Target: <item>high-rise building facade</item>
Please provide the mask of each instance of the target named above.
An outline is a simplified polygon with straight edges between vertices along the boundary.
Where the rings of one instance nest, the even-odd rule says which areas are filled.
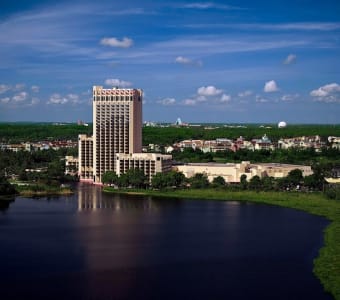
[[[135,153],[140,153],[142,150],[142,90],[138,89],[121,89],[115,88],[109,89],[105,89],[101,86],[94,86],[93,89],[93,179],[94,183],[101,183],[102,175],[107,171],[114,171],[116,164],[116,153],[122,153],[126,154]]]

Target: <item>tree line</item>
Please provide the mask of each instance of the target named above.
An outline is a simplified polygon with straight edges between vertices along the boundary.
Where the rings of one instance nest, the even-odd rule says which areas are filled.
[[[191,162],[235,162],[248,161],[260,163],[270,163],[274,162],[278,163],[301,164],[306,164],[311,165],[315,163],[329,164],[330,166],[335,165],[340,165],[340,150],[335,148],[323,148],[318,153],[314,148],[302,149],[293,148],[287,149],[265,150],[255,150],[241,149],[235,152],[228,150],[214,153],[208,152],[206,153],[198,149],[195,150],[191,148],[186,148],[182,150],[184,151],[178,150],[172,152],[173,160],[186,163]]]
[[[286,177],[276,179],[268,176],[261,178],[258,176],[254,176],[248,180],[245,174],[241,175],[239,183],[227,183],[222,176],[216,176],[211,183],[205,173],[198,173],[187,179],[182,172],[173,171],[166,173],[158,173],[154,175],[150,183],[142,170],[136,169],[131,169],[119,176],[114,171],[109,171],[104,174],[102,180],[104,184],[114,185],[120,188],[132,188],[143,189],[150,188],[162,190],[166,189],[191,188],[198,189],[213,188],[235,190],[271,191],[290,191],[294,190],[303,191],[325,191],[327,184],[324,178],[325,176],[323,168],[315,167],[312,175],[303,177],[303,172],[299,169],[295,169],[289,172]]]
[[[285,128],[277,128],[277,124],[267,124],[261,127],[257,124],[246,124],[240,127],[226,127],[221,124],[213,124],[212,126],[206,124],[201,126],[179,127],[170,126],[168,127],[143,127],[143,145],[154,144],[157,140],[157,144],[164,145],[171,145],[176,142],[186,139],[202,139],[209,140],[219,138],[224,138],[235,139],[241,136],[248,140],[255,138],[260,138],[266,133],[274,142],[281,138],[318,135],[324,138],[331,136],[340,136],[340,125],[290,125]],[[0,142],[11,143],[45,140],[51,139],[55,140],[62,139],[67,139],[76,140],[79,133],[82,134],[92,135],[93,129],[91,124],[87,127],[75,124],[69,124],[57,125],[50,123],[0,123]]]
[[[66,176],[65,175],[65,155],[74,154],[74,149],[70,148],[69,149],[64,148],[57,150],[52,149],[35,151],[31,152],[25,151],[14,152],[9,150],[0,150],[0,176],[9,177],[16,175],[19,180],[40,182],[57,184],[61,181],[72,179]],[[27,169],[36,171],[26,171]]]

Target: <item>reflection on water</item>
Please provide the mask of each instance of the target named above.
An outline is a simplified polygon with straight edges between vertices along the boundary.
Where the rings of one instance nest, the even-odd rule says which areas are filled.
[[[9,207],[12,202],[14,202],[15,197],[13,196],[5,196],[5,197],[0,195],[0,211],[6,211]]]
[[[19,197],[0,218],[0,256],[2,260],[0,276],[1,299],[10,299],[185,299],[329,299],[312,272],[312,261],[322,243],[322,230],[328,224],[326,220],[297,211],[269,206],[245,204],[234,202],[206,201],[155,198],[132,195],[106,194],[101,192],[101,187],[79,184],[74,195],[67,197],[41,198],[37,200]]]
[[[165,201],[161,203],[161,200],[154,197],[138,195],[136,194],[127,195],[113,194],[107,194],[102,192],[102,188],[100,186],[96,186],[85,184],[79,184],[77,191],[78,203],[78,211],[90,211],[103,210],[107,209],[115,211],[126,210],[157,210],[165,206],[172,206],[178,204],[181,200],[172,200],[171,202]]]

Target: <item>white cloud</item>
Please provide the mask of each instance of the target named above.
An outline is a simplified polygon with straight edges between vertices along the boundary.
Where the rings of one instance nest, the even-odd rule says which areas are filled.
[[[195,61],[190,59],[186,57],[180,56],[178,56],[175,60],[175,62],[180,64],[187,65],[198,66],[202,66],[202,62],[200,61]]]
[[[227,103],[231,101],[231,96],[229,95],[223,94],[220,100],[221,103]]]
[[[86,102],[86,99],[85,101],[81,101],[79,98],[79,95],[70,93],[65,96],[63,96],[57,93],[55,93],[51,95],[49,101],[46,103],[49,104],[72,104],[72,105]],[[34,98],[38,100],[40,99],[36,98]],[[33,97],[32,100],[34,99]],[[92,98],[91,101],[92,103]]]
[[[40,89],[40,87],[35,85],[33,85],[32,87],[31,85],[31,89],[34,93],[38,93]]]
[[[336,83],[330,83],[332,84],[327,84],[318,88],[319,89],[314,90],[310,92],[310,96],[318,98],[315,100],[322,102],[326,102],[330,103],[333,102],[340,102],[340,85]]]
[[[288,102],[296,100],[300,95],[298,94],[285,94],[287,95],[283,95],[281,98],[282,101]]]
[[[0,84],[0,94],[4,93],[10,90],[11,88],[11,86],[3,84]]]
[[[178,56],[175,60],[176,63],[185,64],[191,64],[192,62],[193,61],[188,58],[182,56]]]
[[[157,101],[159,103],[166,106],[174,105],[176,102],[177,101],[173,98],[164,98],[164,99]]]
[[[9,97],[5,97],[5,98],[0,99],[0,102],[4,104],[5,104],[9,103],[10,99]]]
[[[219,95],[224,91],[213,86],[203,86],[199,88],[198,87],[197,93],[198,95],[203,96],[214,96]]]
[[[292,54],[289,54],[286,59],[285,59],[283,63],[287,65],[294,63],[296,60],[296,55]]]
[[[16,84],[13,89],[15,91],[19,91],[25,88],[25,84],[23,84],[19,83],[21,84]]]
[[[41,100],[35,97],[34,96],[31,100],[31,101],[28,105],[28,106],[32,106],[38,104],[40,101]]]
[[[185,99],[183,102],[184,105],[188,106],[192,106],[196,105],[197,101],[193,99]]]
[[[254,93],[250,90],[248,90],[238,93],[238,97],[242,98],[247,97],[252,95]]]
[[[118,79],[106,79],[105,82],[105,84],[110,86],[124,88],[131,86],[133,84],[130,82]]]
[[[279,89],[275,81],[273,80],[266,82],[264,88],[264,92],[268,93],[273,92],[275,92],[279,90]]]
[[[255,102],[256,101],[258,103],[265,103],[269,102],[269,100],[265,98],[261,97],[263,96],[257,95],[256,96]]]
[[[68,94],[66,97],[69,101],[70,102],[73,104],[75,104],[80,103],[79,98],[80,97],[76,94]]]
[[[197,3],[192,3],[184,5],[184,8],[201,9],[199,10],[212,9],[231,10],[239,9],[241,8],[233,6],[228,5],[218,4],[211,2],[195,2]]]
[[[101,39],[100,44],[106,46],[122,48],[128,48],[132,46],[133,44],[133,40],[129,38],[125,37],[121,40],[118,39],[114,37],[110,37],[112,38],[105,38]]]
[[[15,102],[21,102],[26,100],[28,96],[28,93],[26,92],[21,92],[17,94],[12,97],[12,100]]]
[[[46,103],[49,104],[64,104],[68,103],[69,100],[65,97],[63,97],[59,94],[56,93],[52,95],[51,96],[48,102]]]

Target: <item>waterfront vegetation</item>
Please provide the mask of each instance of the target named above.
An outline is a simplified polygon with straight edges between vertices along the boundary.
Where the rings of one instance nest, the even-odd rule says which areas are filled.
[[[56,150],[51,149],[34,151],[30,152],[26,151],[22,151],[16,152],[8,150],[0,150],[0,175],[8,177],[15,177],[20,180],[27,181],[44,182],[49,185],[52,180],[55,180],[61,182],[71,179],[63,173],[65,173],[65,155],[71,155],[78,151],[76,151],[72,148],[69,149],[63,148],[62,149]]]
[[[14,188],[5,177],[0,175],[0,195],[10,195],[15,194],[15,190]]]
[[[45,184],[40,184],[32,183],[34,184],[22,185],[17,185],[16,188],[17,192],[18,191],[19,195],[27,197],[38,196],[42,196],[61,195],[69,195],[73,194],[73,192],[71,188],[67,186],[52,186]]]
[[[340,299],[340,201],[328,199],[322,192],[278,192],[270,191],[230,190],[213,188],[205,189],[179,189],[175,190],[171,189],[163,190],[142,190],[132,189],[118,190],[111,187],[104,187],[104,192],[119,193],[136,193],[144,195],[159,197],[194,199],[200,199],[229,201],[252,202],[262,204],[273,205],[306,211],[309,213],[325,217],[332,223],[324,231],[324,245],[320,250],[319,255],[314,261],[314,273],[320,280],[326,291],[332,294],[335,299]]]

